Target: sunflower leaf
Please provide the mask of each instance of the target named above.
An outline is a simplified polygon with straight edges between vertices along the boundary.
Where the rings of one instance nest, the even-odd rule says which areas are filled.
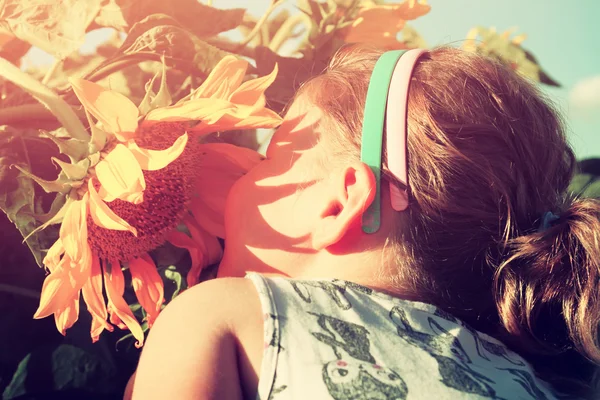
[[[96,19],[96,23],[102,26],[112,27],[125,32],[135,24],[143,20],[147,20],[147,16],[154,14],[162,14],[178,21],[183,26],[199,37],[204,38],[210,37],[235,28],[241,24],[245,13],[245,9],[220,9],[205,5],[197,0],[179,0],[175,1],[153,0],[140,1],[136,0],[110,0],[105,3]]]
[[[37,132],[17,130],[3,125],[0,129],[0,208],[20,232],[23,237],[27,237],[37,226],[38,215],[44,213],[38,213],[37,205],[41,196],[36,196],[35,184],[27,175],[15,168],[11,168],[12,165],[17,165],[21,168],[33,169],[29,160],[37,161],[38,152],[43,154],[52,153],[54,149],[51,143],[39,140],[35,141],[29,140],[36,137]],[[38,265],[42,265],[42,253],[47,247],[51,239],[48,234],[34,236],[25,241],[34,256]],[[38,165],[42,169],[48,169],[46,165]]]
[[[0,20],[4,21],[7,28],[18,38],[51,54],[60,59],[64,59],[76,50],[83,44],[86,30],[100,9],[101,0],[63,0],[59,1],[51,0],[5,0],[0,3]]]

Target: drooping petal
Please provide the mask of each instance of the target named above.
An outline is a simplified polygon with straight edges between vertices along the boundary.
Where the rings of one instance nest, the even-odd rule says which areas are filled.
[[[186,279],[188,287],[190,287],[198,283],[201,272],[204,266],[203,260],[204,258],[200,246],[189,236],[183,232],[176,230],[174,230],[168,234],[167,239],[171,244],[177,247],[186,249],[189,252],[191,260],[191,266]]]
[[[241,83],[246,73],[248,62],[231,55],[227,55],[220,60],[200,87],[193,92],[191,97],[192,99],[205,98],[209,98],[226,99]]]
[[[230,190],[234,183],[250,169],[263,159],[262,155],[252,150],[225,143],[210,143],[201,145],[202,153],[202,171],[196,182],[196,195],[192,200],[190,208],[194,216],[201,226],[211,234],[223,238],[224,236],[224,217],[225,201]]]
[[[79,313],[80,297],[78,291],[75,296],[71,299],[66,307],[54,313],[55,321],[56,326],[58,330],[63,336],[66,335],[66,330],[72,327],[74,323],[78,320]]]
[[[82,237],[82,231],[87,227],[86,223],[87,209],[87,201],[79,200],[75,200],[69,205],[59,231],[60,239],[66,253],[72,261],[77,261],[81,258],[82,252],[82,248],[81,244],[83,239],[87,241],[87,233],[84,239]]]
[[[163,150],[156,150],[142,149],[133,141],[128,144],[130,150],[143,170],[148,170],[152,171],[162,169],[178,158],[184,150],[188,140],[188,134],[185,133],[176,139],[172,146]]]
[[[189,230],[193,241],[199,249],[201,262],[197,268],[194,268],[193,264],[187,276],[188,287],[198,283],[202,269],[207,266],[214,264],[220,261],[223,256],[223,249],[216,236],[211,234],[200,226],[200,224],[193,218],[186,218],[185,223]]]
[[[137,340],[136,347],[142,347],[144,340],[144,334],[142,329],[123,297],[124,289],[124,278],[119,262],[111,262],[110,268],[103,267],[104,282],[109,305],[109,312],[116,315],[129,329],[133,335]],[[117,324],[111,317],[111,322]]]
[[[137,230],[126,221],[114,213],[104,202],[99,196],[93,184],[91,178],[88,182],[88,191],[90,198],[89,206],[92,219],[96,225],[107,229],[116,230],[128,230],[135,236],[137,236]]]
[[[143,192],[146,187],[144,176],[141,168],[138,162],[130,150],[124,144],[117,144],[117,146],[106,155],[95,167],[96,175],[103,189],[110,195],[116,198],[136,204],[143,202]]]
[[[92,341],[96,342],[104,329],[112,332],[114,328],[107,321],[108,315],[104,298],[102,291],[103,285],[103,278],[99,260],[97,255],[93,254],[91,269],[91,276],[85,283],[82,288],[83,298],[92,317],[91,332]]]
[[[95,83],[78,78],[71,78],[70,82],[76,95],[87,111],[100,121],[106,131],[113,133],[119,141],[124,142],[134,137],[137,126],[137,120],[139,116],[139,111],[136,105],[123,95],[117,92],[109,90]]]
[[[48,316],[67,307],[68,303],[72,299],[76,292],[74,285],[70,281],[69,273],[65,269],[64,265],[70,262],[68,255],[64,255],[60,263],[53,272],[52,272],[45,278],[41,292],[40,303],[33,317],[37,320]]]
[[[64,247],[60,238],[55,241],[55,242],[50,248],[47,252],[46,256],[44,257],[43,262],[44,266],[49,269],[50,272],[54,271],[54,270],[58,265],[60,261],[61,257],[65,251]]]
[[[132,260],[128,262],[132,278],[132,285],[140,304],[147,313],[148,327],[152,326],[159,313],[164,300],[164,291],[163,282],[157,271],[156,266],[148,254],[145,254],[140,257]]]
[[[275,81],[278,73],[278,66],[276,63],[273,70],[269,75],[267,75],[247,81],[243,83],[232,94],[228,100],[235,104],[249,106],[255,108],[264,107],[265,103],[265,97],[264,93],[269,86]]]
[[[185,223],[188,228],[195,243],[197,243],[200,247],[204,256],[204,266],[215,264],[220,261],[223,255],[223,249],[219,241],[216,236],[212,235],[207,231],[201,227],[195,219],[190,217],[185,219]]]

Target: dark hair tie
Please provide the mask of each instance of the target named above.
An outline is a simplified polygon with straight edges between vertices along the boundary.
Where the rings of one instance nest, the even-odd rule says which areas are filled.
[[[560,217],[552,212],[549,211],[543,214],[539,227],[538,228],[538,232],[542,232],[550,228],[556,220],[558,220]]]

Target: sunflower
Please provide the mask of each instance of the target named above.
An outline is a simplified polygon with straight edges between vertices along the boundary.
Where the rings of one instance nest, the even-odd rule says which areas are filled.
[[[47,252],[43,262],[49,273],[43,283],[40,304],[33,318],[43,318],[53,314],[58,329],[63,335],[78,319],[81,294],[92,317],[91,336],[94,342],[104,330],[112,331],[115,325],[123,329],[128,328],[141,346],[144,340],[143,330],[124,299],[125,282],[122,267],[128,268],[137,299],[146,312],[149,328],[157,317],[164,301],[163,283],[149,252],[167,241],[189,251],[193,263],[186,279],[189,287],[198,282],[202,268],[219,260],[223,253],[217,237],[224,237],[223,212],[224,200],[232,184],[263,157],[251,150],[224,143],[202,143],[201,137],[208,133],[233,129],[270,128],[281,124],[279,115],[265,107],[265,91],[277,75],[277,65],[269,75],[243,82],[248,62],[226,55],[218,64],[200,87],[176,104],[170,106],[170,95],[166,95],[165,72],[159,93],[143,101],[147,114],[141,119],[139,108],[123,95],[82,79],[71,79],[72,89],[88,114],[91,131],[86,157],[71,157],[71,163],[55,160],[62,170],[57,181],[44,181],[25,171],[48,191],[60,192],[65,198],[64,205],[53,218],[37,229],[43,229],[52,223],[60,223],[59,237]]]

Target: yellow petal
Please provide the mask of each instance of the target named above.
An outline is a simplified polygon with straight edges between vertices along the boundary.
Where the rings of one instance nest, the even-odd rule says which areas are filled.
[[[129,142],[128,146],[140,166],[142,170],[148,170],[152,171],[162,169],[178,158],[184,150],[188,140],[188,134],[186,133],[177,138],[171,147],[163,150],[156,150],[142,149],[133,141]]]
[[[92,341],[96,342],[103,330],[113,331],[113,327],[107,321],[108,315],[104,298],[102,291],[103,285],[103,279],[99,258],[94,254],[92,259],[91,272],[91,276],[85,283],[82,288],[83,298],[92,317],[91,332]]]
[[[186,101],[176,105],[168,107],[160,108],[150,111],[145,118],[146,121],[175,121],[198,120],[203,120],[210,124],[214,121],[219,119],[222,114],[227,110],[234,108],[233,104],[227,100],[212,98],[200,98],[192,100]]]
[[[205,121],[203,121],[188,130],[196,134],[204,134],[213,132],[237,129],[273,128],[278,126],[282,123],[282,119],[278,114],[271,110],[263,108],[257,110],[251,107],[245,106],[240,106],[234,109],[227,110],[218,121],[215,121],[210,124]]]
[[[137,340],[136,347],[142,347],[144,340],[144,334],[142,329],[123,297],[124,287],[124,277],[119,263],[111,262],[110,269],[104,267],[104,282],[109,305],[110,312],[115,314],[126,325]]]
[[[146,254],[141,257],[129,261],[129,267],[132,277],[132,285],[140,304],[147,313],[148,328],[152,326],[159,313],[164,300],[164,291],[163,282],[157,271],[156,266],[148,254]]]
[[[189,252],[191,260],[191,266],[187,276],[187,284],[189,288],[199,282],[200,274],[204,266],[203,259],[203,255],[200,247],[191,237],[180,231],[174,230],[168,234],[167,239],[171,244],[177,247],[186,249]]]
[[[254,79],[245,82],[233,92],[229,99],[232,103],[256,107],[264,107],[265,103],[264,91],[273,83],[277,76],[278,70],[278,65],[275,64],[273,71],[268,75]]]
[[[77,292],[75,296],[71,299],[66,307],[54,313],[55,321],[58,330],[63,336],[66,335],[66,330],[72,327],[74,323],[78,320],[80,299],[79,292]]]
[[[81,289],[84,284],[90,277],[92,260],[90,247],[87,241],[87,225],[85,225],[81,233],[82,242],[79,244],[81,249],[79,260],[75,260],[70,257],[68,253],[65,253],[59,263],[54,269],[45,279],[42,288],[39,306],[33,318],[42,318],[66,308],[72,299]]]
[[[192,99],[205,98],[209,98],[226,99],[241,83],[246,73],[248,62],[231,55],[227,55],[220,60],[200,87],[193,92],[191,97]]]
[[[53,272],[48,275],[45,279],[42,287],[39,306],[33,317],[37,319],[43,318],[67,307],[68,303],[72,299],[76,292],[75,288],[71,283],[67,272],[63,267],[68,261],[68,255],[65,255],[60,263]]]
[[[117,146],[106,155],[95,167],[96,175],[103,189],[110,195],[116,198],[136,204],[143,202],[143,192],[146,186],[144,176],[139,164],[130,150],[124,144],[117,144]]]
[[[108,229],[115,230],[128,230],[135,236],[137,236],[137,230],[126,221],[114,213],[104,202],[99,196],[95,189],[91,179],[88,180],[88,191],[90,198],[89,206],[92,219],[97,226]]]
[[[62,255],[64,254],[65,250],[59,237],[55,242],[50,248],[47,253],[43,260],[43,264],[47,267],[51,273],[59,263]]]
[[[87,214],[87,201],[80,200],[76,200],[71,203],[66,211],[65,216],[61,225],[59,235],[66,254],[74,261],[78,261],[81,257],[83,248],[81,245],[82,242],[87,242],[87,224],[86,220]]]
[[[126,97],[117,92],[109,90],[95,83],[78,78],[71,78],[70,82],[76,95],[87,111],[100,121],[103,125],[104,130],[113,133],[119,141],[124,142],[134,137],[137,126],[137,122],[139,115],[138,107]]]

